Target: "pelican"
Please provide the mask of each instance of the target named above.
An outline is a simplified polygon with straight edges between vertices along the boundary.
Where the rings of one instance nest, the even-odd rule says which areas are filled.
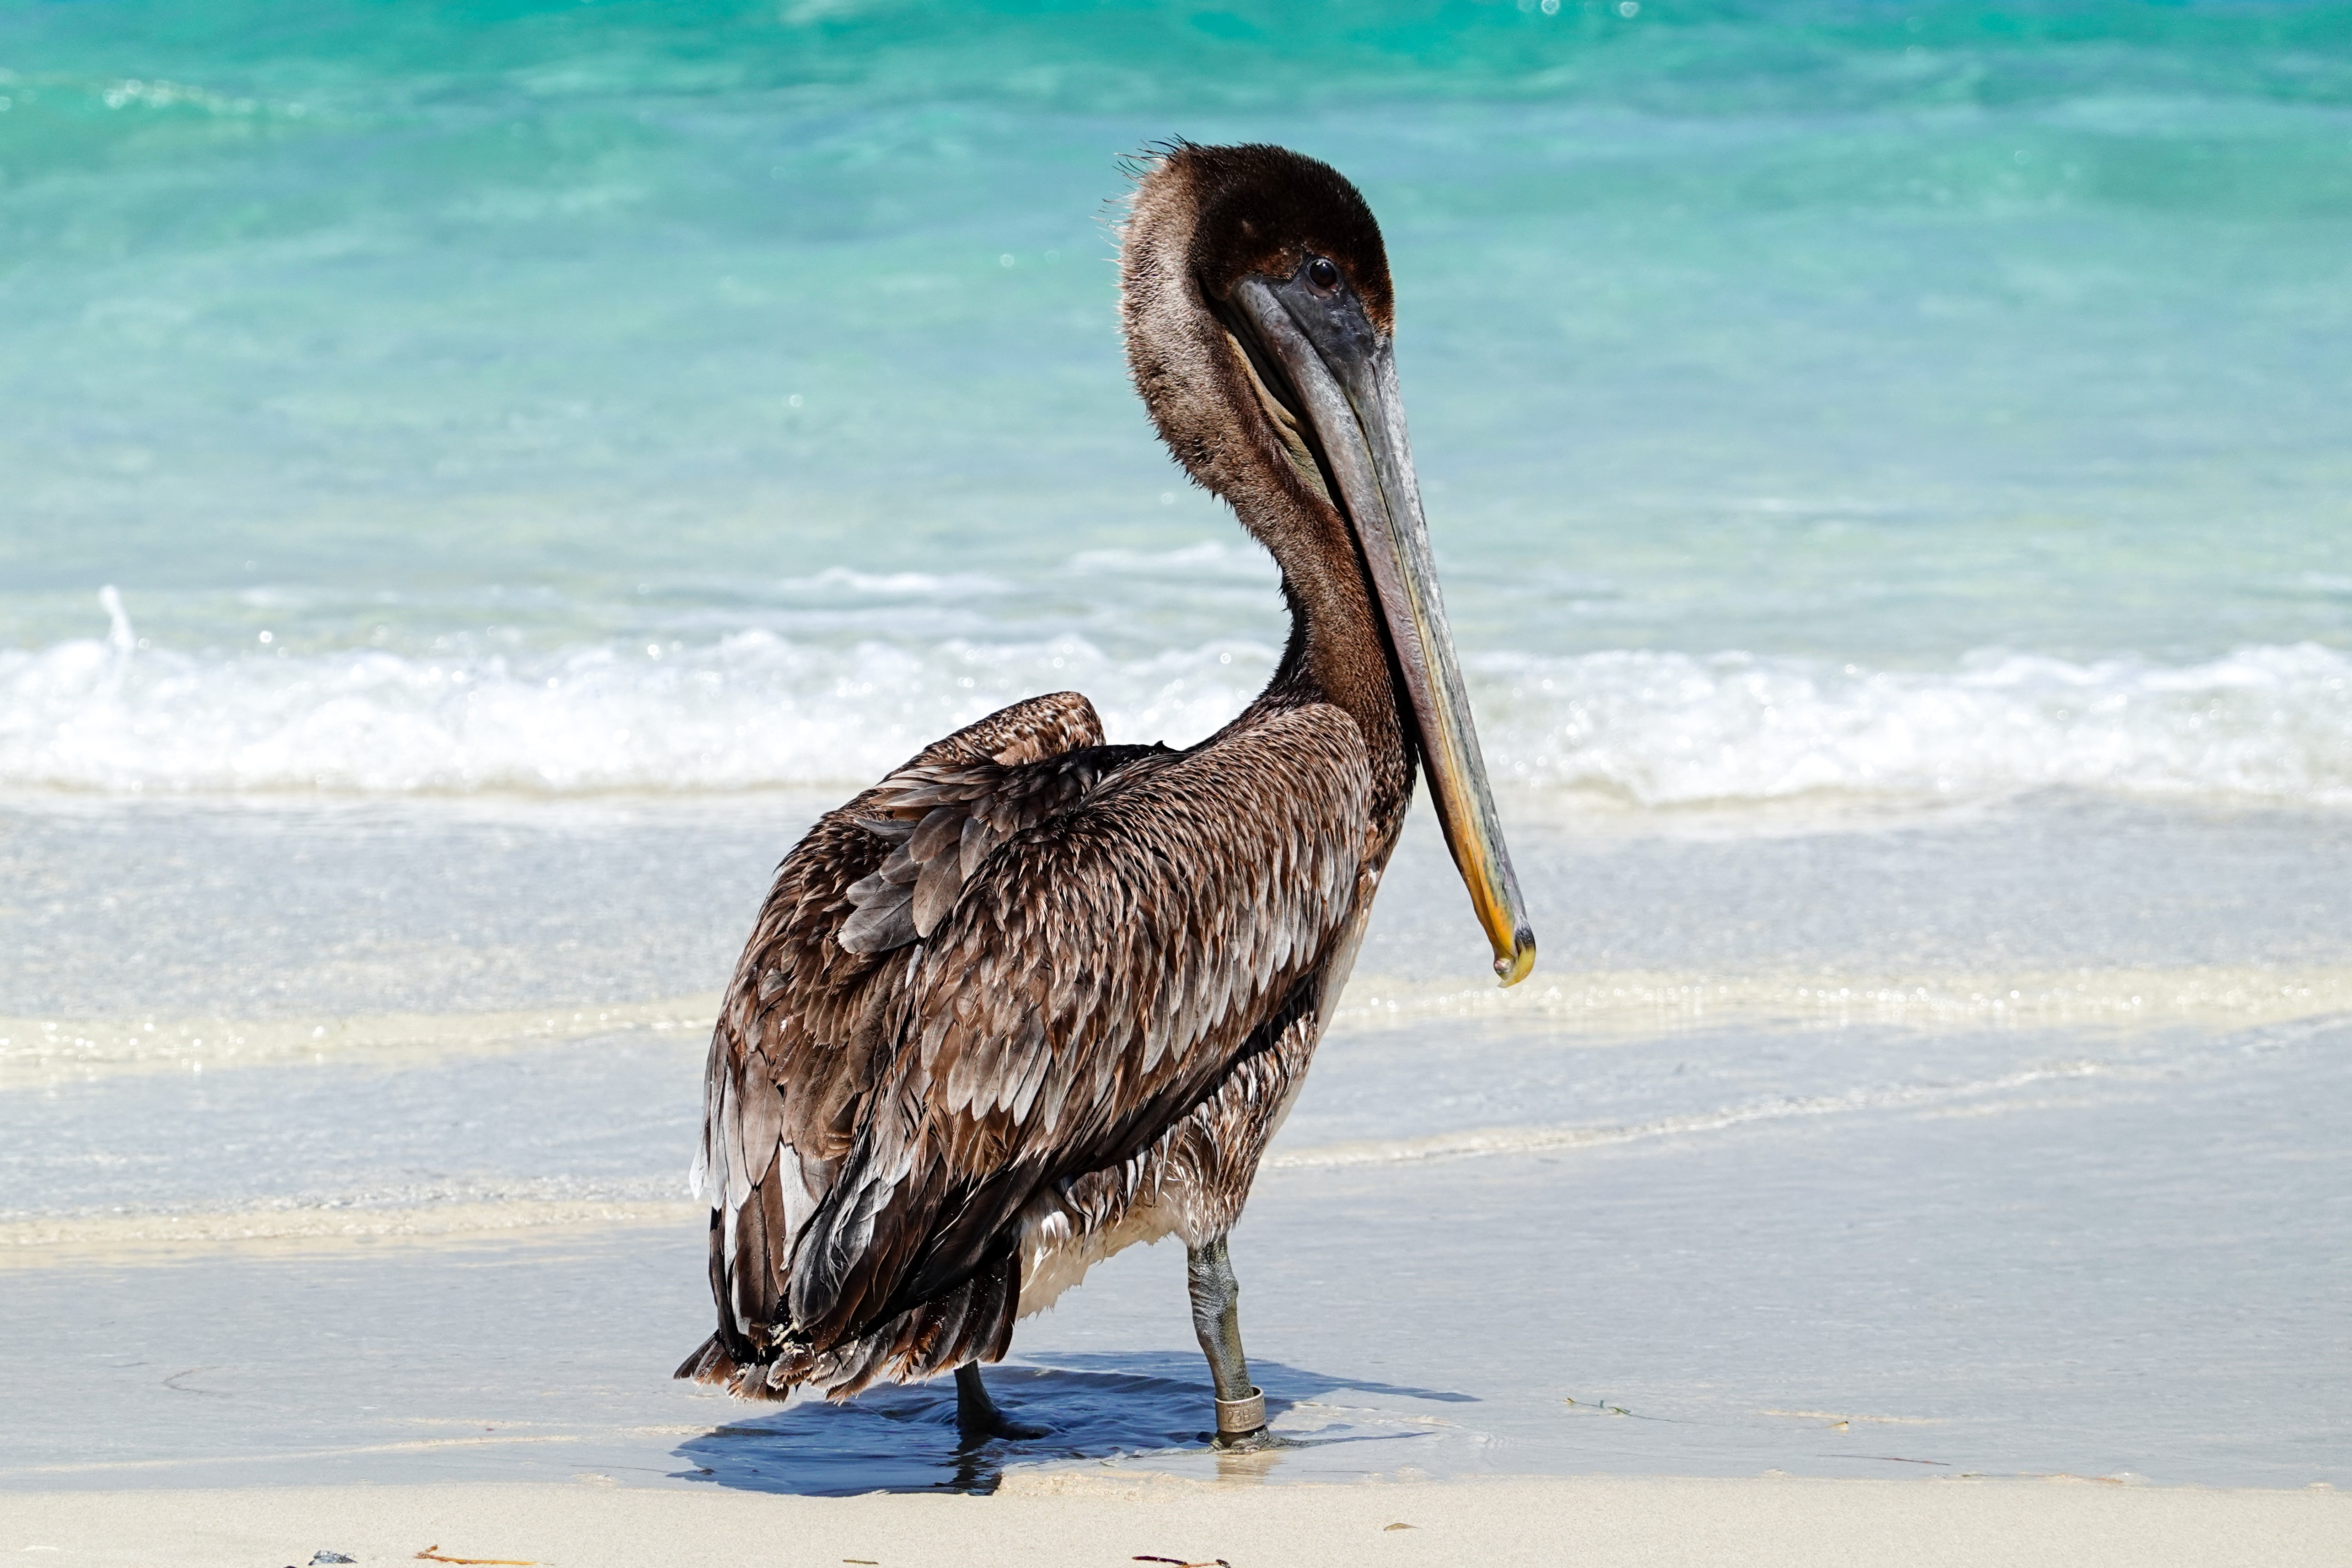
[[[1172,143],[1143,160],[1121,236],[1120,302],[1132,380],[1169,450],[1275,557],[1292,626],[1267,688],[1232,723],[1190,749],[1108,744],[1093,706],[1075,691],[1027,699],[940,740],[817,823],[782,862],[733,976],[710,1046],[696,1189],[710,1202],[709,1269],[719,1324],[676,1374],[770,1400],[803,1386],[843,1399],[878,1380],[915,1382],[953,1368],[967,1436],[1039,1436],[994,1405],[978,1369],[1007,1353],[1015,1320],[1048,1307],[1094,1264],[1135,1243],[1182,1237],[1194,1327],[1213,1378],[1216,1445],[1244,1448],[1272,1442],[1242,1344],[1228,1237],[1347,980],[1423,766],[1446,840],[1507,986],[1530,972],[1535,942],[1501,835],[1438,588],[1393,366],[1391,281],[1377,222],[1355,186],[1326,164],[1276,146]]]

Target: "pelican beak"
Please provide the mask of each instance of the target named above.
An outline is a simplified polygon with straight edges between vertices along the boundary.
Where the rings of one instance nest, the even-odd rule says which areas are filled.
[[[1246,277],[1232,290],[1231,305],[1246,322],[1256,349],[1273,362],[1312,434],[1318,457],[1357,536],[1413,711],[1425,763],[1446,841],[1495,953],[1495,971],[1506,987],[1524,979],[1535,964],[1534,938],[1500,827],[1442,601],[1409,446],[1390,338],[1377,331],[1348,285],[1318,290],[1303,268],[1289,280]]]

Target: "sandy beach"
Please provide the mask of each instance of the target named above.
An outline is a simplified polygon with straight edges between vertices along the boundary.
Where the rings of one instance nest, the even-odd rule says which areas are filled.
[[[224,1568],[306,1563],[324,1550],[361,1563],[523,1561],[560,1568],[760,1563],[948,1568],[996,1564],[1093,1568],[1143,1562],[1317,1568],[1483,1563],[1658,1568],[1738,1563],[1762,1568],[1885,1564],[2095,1568],[2292,1568],[2341,1564],[2352,1552],[2352,1500],[2336,1493],[2131,1488],[2086,1482],[1830,1482],[1792,1479],[1501,1479],[1479,1483],[1269,1489],[1243,1483],[1106,1482],[1065,1476],[1009,1488],[994,1497],[800,1499],[623,1490],[590,1478],[570,1484],[25,1494],[7,1498],[0,1546],[40,1563]]]

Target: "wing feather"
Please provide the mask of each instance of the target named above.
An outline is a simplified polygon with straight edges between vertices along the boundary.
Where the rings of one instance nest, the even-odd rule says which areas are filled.
[[[911,899],[921,864],[892,861],[918,826],[890,813],[877,784],[822,818],[783,860],[732,979],[714,1033],[706,1077],[706,1115],[694,1165],[696,1190],[712,1204],[711,1273],[720,1320],[716,1349],[736,1358],[751,1356],[773,1327],[800,1232],[829,1190],[853,1142],[859,1106],[869,1090],[877,1048],[896,1037],[915,936]],[[894,780],[917,770],[1011,772],[1102,744],[1100,722],[1084,696],[1066,691],[1017,703],[927,747],[891,775]],[[867,916],[853,891],[875,882],[898,889],[896,904]],[[896,940],[845,942],[853,928]]]
[[[1123,1162],[1200,1101],[1232,1066],[1257,1027],[1317,966],[1349,916],[1370,832],[1369,773],[1360,733],[1339,710],[1318,705],[1277,715],[1201,751],[1131,766],[1075,808],[1013,833],[981,861],[910,971],[900,1043],[877,1068],[877,1095],[826,1199],[811,1218],[787,1294],[794,1328],[819,1344],[843,1342],[999,1262],[1015,1216],[1042,1185]],[[906,792],[907,811],[960,784],[943,775]]]
[[[755,1186],[764,1180],[775,1160],[780,1148],[783,1126],[783,1100],[765,1054],[755,1049],[745,1061],[740,1073],[737,1091],[740,1098],[738,1122],[749,1179]]]

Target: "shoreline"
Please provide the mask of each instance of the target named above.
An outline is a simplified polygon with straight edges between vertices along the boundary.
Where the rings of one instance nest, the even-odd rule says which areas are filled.
[[[1433,833],[1407,836],[1339,1016],[1234,1237],[1254,1372],[1302,1447],[1265,1479],[1284,1488],[1408,1476],[2133,1477],[2225,1487],[2352,1489],[2338,1328],[2352,1272],[2326,1222],[2346,1186],[2339,1126],[2352,1096],[2352,821],[2054,806],[2042,815],[1874,835],[1596,845],[1554,834],[1528,839],[1552,978],[1507,994],[1484,984],[1450,860]],[[773,863],[770,831],[730,819],[548,832],[439,826],[268,831],[180,816],[100,826],[9,817],[17,919],[37,931],[0,1021],[0,1118],[22,1189],[0,1221],[0,1319],[11,1323],[2,1524],[31,1489],[536,1483],[713,1470],[688,1491],[975,1488],[937,1387],[886,1390],[847,1406],[727,1411],[667,1377],[709,1326],[706,1219],[682,1181],[700,1111],[698,1034]],[[999,1395],[1055,1430],[1054,1461],[1218,1479],[1195,1444],[1207,1396],[1178,1249],[1129,1251],[1018,1335]],[[1043,1454],[987,1464],[1033,1475]]]
[[[2159,1488],[2059,1477],[2046,1481],[1739,1479],[1591,1477],[1280,1487],[1150,1476],[1121,1480],[1060,1469],[1009,1478],[997,1494],[819,1499],[748,1492],[623,1487],[608,1476],[582,1475],[570,1483],[494,1483],[0,1494],[0,1549],[47,1563],[249,1568],[333,1552],[355,1563],[499,1562],[573,1568],[772,1562],[904,1568],[1011,1562],[1047,1568],[1145,1561],[1240,1568],[1361,1568],[1361,1564],[1578,1563],[1582,1568],[1715,1564],[2067,1564],[2067,1568],[2339,1564],[2352,1552],[2352,1498],[2323,1487],[2290,1491]]]

